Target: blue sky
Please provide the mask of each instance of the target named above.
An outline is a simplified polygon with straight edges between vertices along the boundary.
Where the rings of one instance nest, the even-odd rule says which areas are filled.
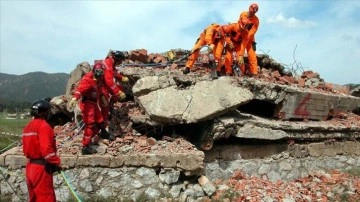
[[[274,0],[252,1],[239,0],[235,1],[164,0],[102,1],[19,1],[15,0],[9,1],[0,0],[0,39],[0,73],[21,75],[29,72],[40,71],[51,73],[70,73],[78,63],[85,61],[93,63],[94,59],[100,59],[104,58],[109,49],[120,50],[130,50],[145,48],[151,53],[160,53],[175,48],[191,49],[200,32],[211,23],[225,24],[229,22],[237,22],[240,12],[248,9],[249,5],[254,2],[259,3],[259,10],[257,14],[260,20],[260,27],[256,36],[258,53],[267,53],[278,62],[291,66],[294,62],[294,57],[305,70],[312,70],[319,73],[326,82],[341,84],[352,83],[360,83],[360,13],[360,0]]]

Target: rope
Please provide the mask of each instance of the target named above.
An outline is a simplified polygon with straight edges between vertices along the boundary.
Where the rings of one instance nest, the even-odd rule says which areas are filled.
[[[64,172],[65,171],[61,171],[61,174],[67,185],[74,196],[77,200],[78,202],[82,202],[82,201],[79,196],[75,191],[74,189],[67,178]]]
[[[14,144],[21,142],[20,141],[19,139],[18,141],[16,141],[10,144],[4,148],[5,149],[0,150],[0,154],[1,154],[5,151],[9,149],[7,148],[11,148]]]
[[[0,170],[2,175],[4,179],[8,185],[12,190],[15,195],[22,201],[25,201],[25,199],[20,196],[19,195],[15,190],[13,186],[10,184],[6,178],[5,173],[7,171],[4,172],[3,168],[0,167]]]
[[[71,130],[62,132],[63,133],[59,133],[56,135],[61,135],[74,131],[77,127],[78,129],[79,125],[83,123],[82,119],[79,123],[74,126]]]
[[[78,132],[72,136],[67,139],[63,144],[71,140],[78,135],[79,135],[83,128],[84,128],[85,124],[82,124],[81,127],[80,127]],[[81,123],[80,121],[79,123]]]

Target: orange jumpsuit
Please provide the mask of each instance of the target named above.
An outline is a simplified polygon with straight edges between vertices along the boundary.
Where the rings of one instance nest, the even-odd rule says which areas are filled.
[[[227,45],[225,48],[226,48],[224,65],[225,67],[226,75],[231,75],[233,71],[232,67],[233,61],[233,57],[232,55],[233,51],[237,52],[236,53],[236,57],[237,59],[240,55],[242,38],[242,32],[244,32],[244,31],[240,29],[240,27],[239,23],[230,23],[232,24],[222,26],[222,29],[225,36],[225,40]],[[221,70],[221,66],[218,66],[216,71],[220,72]],[[231,45],[233,45],[234,49],[234,50],[229,50]]]
[[[111,95],[116,98],[117,98],[120,91],[123,91],[123,87],[121,85],[117,85],[115,81],[114,82],[114,78],[120,82],[123,76],[119,73],[116,70],[114,64],[115,62],[113,58],[109,57],[107,57],[104,61],[103,63],[105,67],[104,74],[105,84],[106,85],[101,88],[101,93],[100,98],[101,96],[100,106],[102,114],[104,121],[104,127],[106,127],[108,123],[108,120],[110,108],[110,95]]]
[[[24,128],[22,136],[23,152],[26,157],[28,161],[26,165],[26,181],[28,189],[30,202],[44,201],[51,202],[55,202],[56,200],[53,183],[53,172],[46,168],[51,165],[56,166],[60,166],[60,159],[56,152],[56,146],[54,137],[54,133],[52,127],[44,119],[40,118],[34,118]]]
[[[256,75],[258,74],[257,60],[255,51],[252,48],[252,43],[255,42],[255,37],[254,37],[258,29],[259,25],[259,21],[258,17],[254,14],[252,17],[248,17],[248,11],[245,11],[240,14],[239,21],[240,23],[243,19],[247,19],[248,23],[244,25],[247,31],[246,33],[246,31],[242,33],[242,41],[241,46],[240,55],[244,55],[245,49],[246,49],[249,61],[249,69],[251,74]],[[245,65],[241,65],[241,71],[242,71],[244,75],[245,71]]]
[[[213,44],[215,45],[213,51],[214,57],[216,61],[219,61],[221,57],[223,48],[224,48],[223,43],[221,43],[221,42],[223,38],[220,28],[222,27],[219,25],[214,23],[210,25],[200,34],[200,35],[195,44],[192,50],[194,53],[190,55],[186,63],[186,67],[188,68],[192,68],[195,62],[199,55],[201,47],[207,45]]]
[[[82,97],[80,104],[80,108],[83,114],[83,120],[85,125],[83,138],[82,143],[84,147],[88,146],[91,142],[91,138],[95,136],[99,131],[103,123],[103,119],[102,114],[98,105],[100,93],[100,88],[101,90],[103,84],[101,80],[95,79],[93,72],[89,72],[81,79],[79,84],[77,87],[76,91],[73,96],[78,99]]]

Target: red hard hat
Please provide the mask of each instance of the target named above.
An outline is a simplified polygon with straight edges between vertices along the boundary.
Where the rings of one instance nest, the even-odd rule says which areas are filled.
[[[250,5],[249,10],[251,12],[256,13],[258,10],[259,9],[257,4],[255,3],[254,3]]]
[[[94,71],[100,69],[100,70],[104,70],[104,65],[101,63],[96,63],[95,65],[94,63],[93,69]]]
[[[94,64],[93,68],[94,76],[97,78],[101,78],[99,77],[103,76],[104,72],[104,65],[101,63],[96,63],[97,64]]]

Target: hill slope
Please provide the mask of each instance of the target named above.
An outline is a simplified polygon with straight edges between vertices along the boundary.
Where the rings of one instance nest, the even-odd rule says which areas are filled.
[[[11,103],[15,103],[32,102],[40,98],[48,97],[52,97],[65,94],[66,84],[68,80],[70,75],[65,73],[55,73],[51,74],[42,72],[32,72],[27,74],[19,75],[15,75],[0,73],[0,103],[3,105],[7,105]]]

